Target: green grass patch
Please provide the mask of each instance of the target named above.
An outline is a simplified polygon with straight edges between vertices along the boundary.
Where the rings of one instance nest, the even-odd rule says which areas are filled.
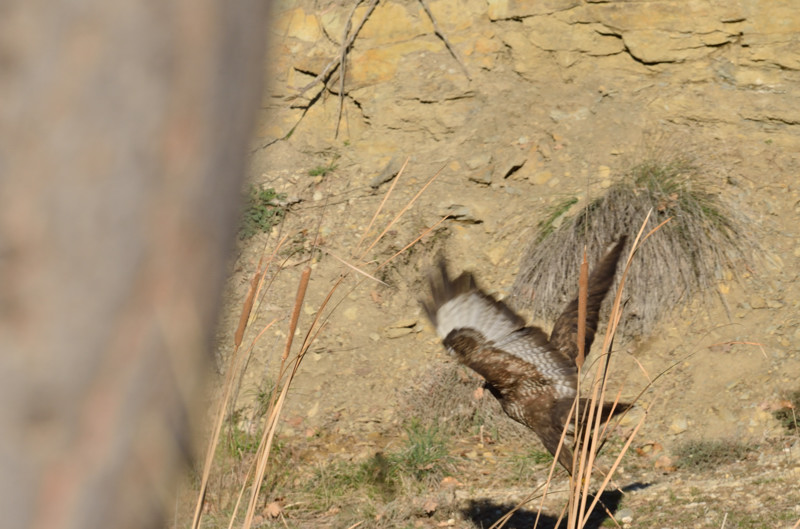
[[[509,479],[509,483],[522,484],[529,484],[536,481],[537,478],[541,476],[543,465],[548,465],[552,463],[553,457],[549,452],[535,449],[530,449],[520,453],[511,454],[505,466],[507,468],[506,475]]]
[[[306,483],[305,489],[314,500],[313,505],[314,510],[326,510],[337,504],[366,499],[381,502],[388,502],[406,491],[423,489],[440,480],[453,461],[448,453],[446,438],[442,436],[436,426],[425,426],[413,420],[406,428],[407,438],[402,448],[397,451],[388,453],[380,452],[360,463],[343,461],[335,462],[318,468],[311,479]]]
[[[436,425],[423,426],[419,421],[412,421],[406,428],[407,440],[404,449],[394,454],[390,455],[389,460],[394,467],[400,472],[414,477],[418,481],[440,478],[449,460],[447,445],[444,437]]]
[[[246,205],[243,212],[239,232],[239,239],[244,240],[251,238],[258,233],[267,233],[285,217],[286,207],[279,204],[285,199],[287,195],[278,193],[272,188],[263,189],[255,185],[251,185],[247,197]]]
[[[573,205],[578,202],[578,197],[571,197],[553,207],[551,212],[546,217],[546,218],[538,223],[537,243],[539,242],[548,236],[559,226],[565,215]]]
[[[337,167],[336,161],[338,157],[334,157],[329,164],[325,165],[320,165],[313,168],[308,171],[308,175],[313,177],[320,176],[324,177],[335,170]]]

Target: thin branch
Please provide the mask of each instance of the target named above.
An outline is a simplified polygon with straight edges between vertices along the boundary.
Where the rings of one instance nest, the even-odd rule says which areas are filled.
[[[457,54],[455,50],[439,27],[432,13],[424,0],[419,0],[425,11],[429,17],[433,25],[435,34],[442,40],[450,53],[462,69],[467,79],[471,81],[471,77],[466,67]]]

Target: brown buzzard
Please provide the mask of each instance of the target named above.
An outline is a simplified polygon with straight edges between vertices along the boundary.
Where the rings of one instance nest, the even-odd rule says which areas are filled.
[[[481,375],[492,394],[497,398],[506,414],[535,432],[549,451],[555,455],[567,417],[576,396],[577,372],[575,361],[577,355],[578,299],[571,300],[557,320],[549,337],[538,327],[526,326],[524,320],[501,301],[496,300],[481,290],[470,273],[463,273],[452,281],[449,277],[443,259],[430,276],[431,298],[421,303],[448,351],[462,363]],[[612,284],[625,238],[621,238],[600,261],[589,278],[586,324],[585,353],[589,352],[598,325],[600,306]],[[572,453],[567,446],[562,446],[558,461],[571,473]],[[607,420],[611,412],[611,405],[605,404],[603,420]],[[628,404],[618,404],[613,413],[618,413],[628,408]]]

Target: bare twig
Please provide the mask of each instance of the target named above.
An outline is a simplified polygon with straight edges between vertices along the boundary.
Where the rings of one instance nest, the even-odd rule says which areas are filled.
[[[327,82],[328,76],[341,64],[344,57],[344,53],[340,53],[328,63],[321,73],[316,76],[312,81],[305,86],[297,93],[287,97],[288,101],[301,97],[307,91],[321,81]],[[357,8],[364,0],[357,0],[353,6],[347,18],[347,22],[342,37],[342,46],[340,49],[346,50],[352,44],[352,40],[348,39],[348,34],[352,24],[352,18]],[[353,39],[356,37],[354,33]]]
[[[463,71],[467,79],[471,81],[471,77],[466,67],[447,38],[438,26],[437,22],[429,8],[424,0],[419,0],[425,11],[429,17],[433,25],[435,34],[442,40],[450,53],[457,62]]]

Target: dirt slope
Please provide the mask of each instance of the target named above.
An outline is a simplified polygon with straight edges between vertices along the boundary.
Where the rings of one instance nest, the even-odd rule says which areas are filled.
[[[687,439],[737,439],[752,442],[783,437],[769,407],[799,386],[800,224],[800,132],[800,16],[790,1],[743,1],[732,3],[655,1],[602,3],[574,1],[524,2],[441,0],[428,3],[439,27],[455,51],[455,57],[437,35],[420,2],[380,2],[349,49],[340,131],[335,137],[340,89],[338,75],[290,100],[337,56],[351,3],[302,1],[278,3],[261,123],[252,147],[251,180],[297,199],[282,228],[242,243],[229,287],[229,311],[220,330],[220,358],[223,363],[246,288],[263,248],[287,233],[294,252],[260,308],[260,322],[283,318],[260,342],[252,358],[241,395],[241,406],[251,405],[262,382],[274,375],[300,271],[310,258],[317,228],[322,254],[313,254],[312,279],[300,319],[303,333],[343,266],[337,257],[370,270],[450,213],[457,213],[377,275],[383,284],[352,274],[334,296],[339,303],[302,366],[290,395],[282,436],[289,440],[324,431],[330,452],[357,458],[395,442],[403,416],[398,406],[445,356],[419,309],[421,277],[437,251],[443,251],[456,269],[471,269],[496,295],[508,295],[522,251],[542,219],[565,198],[595,198],[652,147],[666,153],[690,150],[703,164],[706,185],[755,221],[768,258],[758,270],[740,270],[742,282],[722,271],[719,284],[725,302],[709,308],[693,300],[674,309],[651,335],[618,344],[616,384],[632,397],[655,375],[674,365],[641,400],[653,404],[639,440],[664,446],[666,454]],[[797,473],[800,447],[795,442],[787,454],[760,462],[788,480]],[[378,183],[377,176],[408,158],[408,164],[370,232],[365,232],[392,182]],[[373,249],[362,251],[379,234],[432,176],[438,176]],[[648,478],[674,490],[682,478],[654,471],[655,458],[641,463]],[[352,17],[356,26],[367,10],[363,4]],[[327,174],[310,176],[310,170],[329,166]]]

